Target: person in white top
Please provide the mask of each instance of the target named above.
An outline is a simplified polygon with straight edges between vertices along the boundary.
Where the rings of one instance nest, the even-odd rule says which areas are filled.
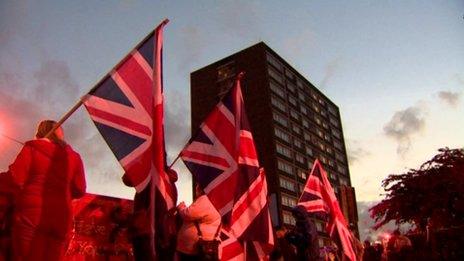
[[[198,249],[195,247],[198,240],[198,232],[195,226],[195,222],[197,222],[201,231],[202,236],[204,240],[213,240],[218,229],[221,223],[221,216],[198,185],[196,187],[196,192],[197,198],[188,208],[183,201],[177,206],[178,212],[182,219],[183,223],[178,233],[176,250],[178,251],[179,260],[198,260]]]

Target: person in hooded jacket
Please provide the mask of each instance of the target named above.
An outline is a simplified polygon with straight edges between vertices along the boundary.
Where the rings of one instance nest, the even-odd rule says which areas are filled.
[[[19,190],[16,196],[13,214],[12,239],[13,260],[45,260],[49,261],[64,260],[66,248],[73,225],[73,218],[71,200],[84,196],[86,189],[86,184],[83,165],[81,158],[64,140],[63,128],[59,127],[48,137],[45,136],[55,127],[56,122],[51,120],[43,120],[37,127],[36,139],[26,142],[14,162],[10,165],[6,174],[11,176],[12,185],[17,186]]]

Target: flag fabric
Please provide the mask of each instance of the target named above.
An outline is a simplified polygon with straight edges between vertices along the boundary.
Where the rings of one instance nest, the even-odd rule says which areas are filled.
[[[154,236],[155,209],[153,209],[156,194],[163,198],[156,198],[156,212],[159,208],[157,202],[162,202],[166,210],[175,206],[176,189],[166,173],[166,164],[164,142],[163,98],[162,75],[162,53],[163,27],[169,20],[165,20],[141,42],[108,74],[83,98],[83,102],[93,122],[125,171],[123,179],[125,184],[135,187],[137,194],[150,189],[148,200],[153,203],[146,205],[150,214],[151,232]]]
[[[333,239],[342,245],[343,254],[351,260],[356,260],[356,256],[351,243],[351,234],[347,227],[347,223],[341,210],[333,189],[328,179],[325,171],[317,158],[310,173],[303,192],[298,202],[298,205],[303,206],[308,212],[327,217],[328,220],[326,230]]]
[[[202,124],[197,134],[189,142],[181,153],[181,157],[196,181],[204,191],[222,217],[222,260],[231,260],[239,256],[256,257],[249,260],[265,259],[273,245],[273,236],[267,198],[267,185],[264,170],[260,169],[253,138],[245,112],[244,104],[240,86],[240,75],[233,87],[223,99],[217,105]]]

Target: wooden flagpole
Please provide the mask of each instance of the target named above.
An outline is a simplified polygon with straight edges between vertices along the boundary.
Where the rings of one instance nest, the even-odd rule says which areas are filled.
[[[96,83],[84,96],[80,98],[78,102],[65,114],[45,136],[46,137],[48,137],[66,121],[83,103],[86,98],[87,94],[93,91],[102,83],[105,78],[105,76],[109,74],[117,68],[122,64],[129,58],[132,51],[138,49],[159,27],[168,23],[169,19],[166,18],[154,29],[140,41],[138,42],[136,46],[129,51],[120,62],[119,62]]]

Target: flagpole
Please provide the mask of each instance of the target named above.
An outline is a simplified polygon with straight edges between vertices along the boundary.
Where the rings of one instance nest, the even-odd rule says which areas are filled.
[[[235,85],[236,82],[241,80],[244,77],[245,73],[246,72],[242,71],[236,76],[235,83],[230,86],[228,90],[219,98],[219,102],[223,100],[223,99]],[[182,152],[185,147],[186,146],[184,146],[172,163],[169,166],[170,169],[177,161],[180,157]],[[190,141],[198,135],[202,125],[200,125],[195,132],[195,134],[188,140]]]
[[[25,145],[25,143],[18,140],[2,133],[0,133],[1,136],[5,137],[5,138],[15,142],[22,145]]]
[[[78,102],[65,114],[45,136],[47,138],[67,120],[83,103],[83,100],[85,100],[87,95],[88,94],[93,91],[106,79],[105,76],[109,74],[117,68],[129,58],[132,51],[137,49],[159,28],[163,26],[169,22],[169,19],[166,18],[154,29],[140,41],[139,41],[137,45],[128,52],[121,61],[116,64],[111,70],[102,77],[100,79],[84,96],[80,98]]]

